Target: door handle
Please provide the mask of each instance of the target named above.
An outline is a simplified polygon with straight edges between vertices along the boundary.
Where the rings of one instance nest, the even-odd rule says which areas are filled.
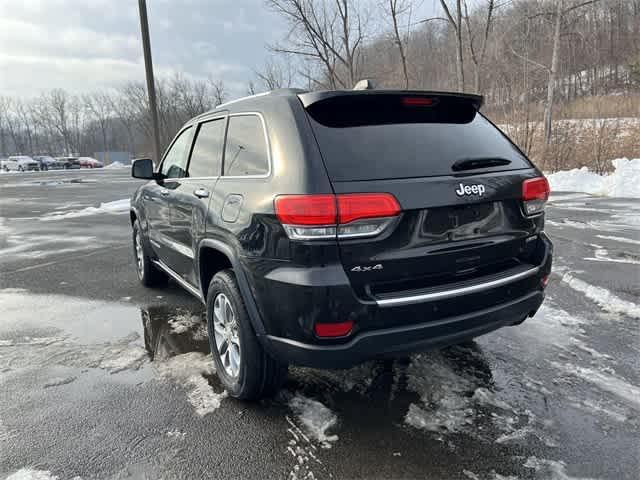
[[[168,189],[161,189],[160,192],[162,196],[168,196],[170,192],[169,191]]]
[[[198,188],[193,192],[196,197],[201,198],[208,198],[209,196],[209,191],[203,188]]]

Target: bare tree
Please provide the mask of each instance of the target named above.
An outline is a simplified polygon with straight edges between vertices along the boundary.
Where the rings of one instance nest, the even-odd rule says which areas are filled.
[[[474,92],[480,92],[480,72],[484,62],[490,33],[493,21],[493,16],[495,5],[495,0],[487,0],[487,11],[479,51],[475,44],[476,35],[472,28],[467,2],[467,0],[463,1],[465,13],[464,18],[467,30],[468,36],[469,47],[471,59],[474,64]]]
[[[388,0],[389,13],[392,21],[394,41],[398,49],[401,61],[402,69],[404,80],[404,88],[409,89],[409,77],[407,65],[407,60],[405,52],[406,48],[399,30],[399,17],[408,11],[408,5],[402,0]]]
[[[455,0],[455,11],[454,9],[455,19],[446,1],[447,0],[440,0],[440,3],[445,13],[447,20],[454,31],[455,37],[456,65],[457,90],[463,92],[465,88],[464,69],[463,44],[462,29],[462,11],[461,0]]]
[[[105,152],[109,151],[108,139],[108,135],[113,115],[113,100],[108,92],[97,92],[90,95],[86,95],[84,98],[85,105],[93,120],[97,121],[100,129],[102,140],[102,151]]]
[[[209,76],[208,82],[210,86],[212,95],[213,95],[214,105],[220,105],[224,103],[226,99],[226,89],[223,80],[215,80]]]
[[[292,85],[294,74],[292,55],[283,55],[282,58],[270,57],[265,63],[263,70],[254,72],[258,78],[264,85],[267,90],[272,90],[280,88],[290,88]]]
[[[289,24],[290,31],[284,46],[276,45],[271,48],[275,51],[314,60],[322,69],[324,80],[317,80],[321,84],[325,83],[331,88],[351,88],[359,78],[359,49],[365,37],[362,13],[354,5],[353,0],[267,0],[267,4],[277,13],[281,15]]]

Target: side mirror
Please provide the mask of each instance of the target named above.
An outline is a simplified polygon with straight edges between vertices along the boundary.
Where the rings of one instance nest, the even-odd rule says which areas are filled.
[[[142,158],[138,159],[134,159],[132,162],[132,177],[136,178],[143,179],[151,180],[155,178],[153,161],[149,158]]]

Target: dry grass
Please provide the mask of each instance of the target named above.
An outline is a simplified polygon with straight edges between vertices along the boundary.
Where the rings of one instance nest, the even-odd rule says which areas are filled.
[[[611,159],[624,157],[633,158],[640,158],[640,119],[598,118],[600,119],[562,120],[554,121],[551,144],[545,146],[541,122],[530,122],[527,129],[526,123],[513,123],[499,125],[505,132],[538,166],[546,171],[555,171],[586,166],[597,173],[605,173],[611,170]]]

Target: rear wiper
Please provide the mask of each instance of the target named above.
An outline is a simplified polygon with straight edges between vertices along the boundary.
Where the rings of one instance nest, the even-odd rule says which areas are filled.
[[[480,158],[476,159],[461,159],[456,161],[452,166],[452,170],[456,171],[469,170],[475,169],[509,165],[511,162],[510,160],[499,158]]]

